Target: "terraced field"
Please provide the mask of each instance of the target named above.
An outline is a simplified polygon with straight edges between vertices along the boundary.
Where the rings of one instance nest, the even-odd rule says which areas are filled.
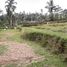
[[[67,67],[67,61],[66,63],[67,59],[66,61],[67,55],[67,23],[61,23],[57,24],[58,23],[54,24],[46,24],[37,26],[25,27],[21,27],[20,26],[21,30],[17,29],[9,29],[5,30],[1,29],[0,32],[0,56],[1,57],[4,57],[5,59],[4,55],[7,55],[5,56],[9,55],[5,58],[12,58],[14,61],[9,63],[4,64],[0,64],[0,67]],[[19,62],[16,60],[13,59],[15,59],[15,55],[17,59],[18,57],[18,59],[24,57],[20,54],[23,54],[25,57],[25,53],[27,57],[23,60],[22,60]],[[25,62],[23,65],[23,63],[27,58],[27,62],[29,62],[29,64],[25,64]],[[32,54],[29,56],[33,56],[33,59],[32,57],[28,57],[30,53]],[[13,56],[10,57],[8,56],[11,55]],[[3,59],[1,58],[0,62]],[[29,54],[28,52],[29,49]],[[13,44],[13,48],[12,46]],[[17,51],[16,49],[17,47]],[[16,53],[13,53],[14,52]],[[34,59],[36,60],[33,60]]]

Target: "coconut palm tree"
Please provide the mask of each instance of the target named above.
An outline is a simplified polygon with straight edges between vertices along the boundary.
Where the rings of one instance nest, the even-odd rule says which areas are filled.
[[[49,12],[49,15],[50,21],[53,21],[53,11],[56,6],[54,4],[53,0],[49,0],[51,1],[47,2],[48,5],[44,8],[47,8]]]
[[[6,7],[7,16],[9,24],[9,28],[10,26],[12,29],[13,25],[13,24],[12,20],[13,22],[14,12],[16,8],[15,4],[16,4],[18,3],[14,2],[14,0],[8,0],[4,3],[6,3],[5,9]]]

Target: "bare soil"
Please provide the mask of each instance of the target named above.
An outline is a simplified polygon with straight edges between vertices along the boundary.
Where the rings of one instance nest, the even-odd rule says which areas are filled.
[[[19,63],[26,63],[27,64],[32,62],[35,61],[37,62],[42,60],[42,57],[35,54],[32,48],[28,45],[24,43],[20,43],[8,41],[9,42],[0,42],[0,44],[2,44],[8,46],[8,51],[4,53],[6,54],[1,55],[0,58],[0,64],[4,64],[13,63],[21,62]]]

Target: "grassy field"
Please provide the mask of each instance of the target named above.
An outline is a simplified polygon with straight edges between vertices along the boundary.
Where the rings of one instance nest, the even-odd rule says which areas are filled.
[[[12,29],[4,30],[0,30],[0,39],[5,39],[3,40],[7,39],[9,41],[23,42],[27,43],[34,49],[35,53],[40,55],[44,56],[45,59],[41,62],[36,62],[38,63],[34,62],[26,67],[67,67],[67,62],[63,62],[63,58],[62,55],[59,54],[59,55],[52,54],[49,50],[45,50],[47,49],[41,46],[40,45],[42,44],[34,41],[32,41],[25,39],[22,38],[24,37],[20,37],[26,34],[27,33],[36,32],[46,34],[53,36],[55,36],[65,39],[67,39],[67,23],[63,24],[64,23],[59,24],[61,23],[57,24],[51,24],[45,25],[47,24],[43,25],[28,27],[22,27],[22,31],[20,31],[17,29]],[[10,64],[6,65],[6,67],[17,67],[17,65],[15,64]],[[0,50],[0,54],[2,52],[3,53],[5,48],[3,47],[5,46],[1,46],[0,48],[2,49],[2,51]],[[8,35],[7,37],[6,34],[8,34],[9,31],[10,32],[10,36]]]

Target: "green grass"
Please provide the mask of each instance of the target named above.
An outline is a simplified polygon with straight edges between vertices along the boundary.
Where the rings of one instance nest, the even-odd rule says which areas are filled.
[[[67,63],[63,62],[63,59],[61,55],[55,55],[51,53],[44,48],[38,45],[40,44],[36,43],[31,43],[31,40],[30,42],[32,47],[35,51],[35,53],[43,56],[49,60],[45,60],[41,62],[35,63],[35,62],[28,66],[29,67],[46,67],[44,66],[53,67],[67,67]],[[47,25],[37,26],[35,26],[27,28],[23,28],[23,29],[25,32],[26,33],[33,32],[37,32],[50,35],[52,36],[56,36],[64,39],[67,39],[67,33],[59,32],[57,31],[60,30],[64,30],[64,26],[66,30],[67,29],[67,25],[66,23],[63,27],[62,25],[63,24],[57,26],[56,24],[56,27]],[[54,30],[57,32],[52,31]],[[39,27],[39,28],[38,29],[38,27]],[[41,27],[42,27],[42,28],[41,29]]]
[[[3,55],[7,50],[7,46],[4,45],[0,45],[0,55]]]
[[[17,64],[9,64],[4,67],[17,67]]]
[[[13,63],[12,64],[0,65],[0,67],[17,67],[17,64]]]
[[[37,43],[31,41],[27,41],[27,42],[31,47],[32,45],[32,49],[33,48],[35,53],[40,55],[43,56],[44,56],[45,60],[41,62],[36,62],[38,63],[34,62],[30,65],[27,66],[30,67],[47,67],[45,66],[52,67],[67,67],[67,63],[64,63],[63,60],[62,56],[53,54],[49,51],[42,47]]]
[[[35,26],[31,27],[23,27],[21,32],[18,31],[13,29],[14,30],[11,29],[4,31],[3,30],[1,31],[0,32],[1,39],[3,37],[6,32],[11,32],[15,34],[9,37],[8,36],[8,40],[12,41],[21,42],[27,43],[29,45],[33,48],[35,53],[40,55],[43,56],[44,56],[45,60],[44,60],[41,62],[36,62],[38,63],[34,62],[31,64],[26,67],[67,67],[67,63],[63,62],[63,60],[62,56],[53,54],[47,50],[46,49],[46,48],[41,47],[39,44],[39,43],[34,42],[22,39],[23,38],[19,37],[27,32],[39,32],[45,34],[47,34],[60,37],[66,39],[67,39],[67,33],[59,32],[58,31],[58,30],[62,30],[67,29],[67,24],[65,24],[63,25],[65,26],[61,26],[64,24],[62,24],[57,25],[56,23],[55,27],[53,24],[48,24],[50,25]],[[16,65],[14,64],[8,64],[7,67],[16,67]],[[3,50],[4,50],[2,47],[0,48]],[[53,32],[53,30],[54,30],[54,31]],[[54,32],[55,31],[57,32]],[[2,35],[2,36],[1,37],[1,35]]]

